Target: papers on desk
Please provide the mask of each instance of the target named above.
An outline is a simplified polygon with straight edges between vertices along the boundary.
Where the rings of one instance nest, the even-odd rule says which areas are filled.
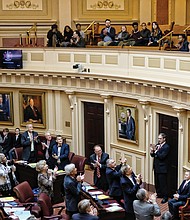
[[[13,197],[2,197],[1,199],[0,197],[0,202],[11,202],[15,200],[15,198]]]
[[[98,195],[102,195],[104,193],[101,191],[90,191],[89,194],[93,196]]]
[[[18,207],[12,208],[4,207],[5,212],[10,214],[10,217],[14,219],[14,216],[16,220],[17,218],[15,217],[19,217],[19,220],[26,220],[29,216],[30,218],[31,214],[30,211],[26,210],[25,211],[25,207]]]
[[[100,200],[109,199],[110,197],[106,195],[99,195],[96,197]]]
[[[122,210],[123,208],[119,206],[113,206],[106,208],[106,211],[110,212],[114,212]]]
[[[86,191],[90,190],[94,190],[95,188],[95,187],[88,185],[86,185],[85,188]]]

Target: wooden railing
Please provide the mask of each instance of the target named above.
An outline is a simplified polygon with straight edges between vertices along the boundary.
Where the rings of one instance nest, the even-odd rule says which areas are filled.
[[[163,40],[169,36],[170,36],[170,51],[172,47],[172,37],[173,31],[171,31],[165,35],[160,39],[158,40],[159,46],[159,50],[161,50],[161,44],[162,40]]]
[[[34,31],[34,46],[37,46],[37,23],[33,23],[35,24],[27,30],[26,33],[27,37],[26,35],[26,46],[28,46],[32,44],[31,39],[31,31]],[[20,35],[20,46],[23,46],[22,36],[22,32]]]
[[[92,32],[92,40],[94,43],[95,35],[95,25],[96,21],[92,21],[86,28],[84,31],[85,34],[88,30],[92,30],[91,31],[90,35]]]
[[[188,32],[189,29],[190,31],[190,25],[188,26],[183,30],[186,36],[187,36]]]

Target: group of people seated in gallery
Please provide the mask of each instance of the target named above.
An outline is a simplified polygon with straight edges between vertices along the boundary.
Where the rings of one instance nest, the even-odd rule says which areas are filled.
[[[125,219],[130,220],[153,220],[155,216],[159,216],[163,219],[179,219],[179,207],[185,204],[190,195],[190,171],[185,172],[184,180],[177,191],[168,202],[168,211],[161,216],[161,211],[161,210],[157,202],[157,197],[156,193],[150,194],[142,185],[143,179],[141,174],[135,174],[125,158],[121,158],[118,165],[114,159],[109,158],[109,154],[105,153],[99,145],[94,145],[94,153],[90,156],[89,161],[91,168],[94,172],[94,186],[106,193],[116,201],[125,211],[126,216]],[[45,141],[39,141],[38,133],[33,130],[33,125],[28,123],[27,130],[21,135],[18,128],[15,129],[15,135],[12,141],[14,147],[23,146],[23,160],[27,160],[29,162],[36,162],[36,169],[38,172],[38,180],[39,193],[46,193],[53,202],[53,183],[56,178],[57,171],[61,169],[65,171],[66,175],[63,180],[63,185],[65,197],[66,211],[67,215],[74,220],[83,219],[94,220],[98,219],[96,208],[91,206],[89,200],[81,200],[81,191],[84,190],[83,185],[85,174],[77,174],[77,169],[75,165],[68,160],[69,150],[69,145],[65,144],[61,135],[58,135],[55,141],[49,132],[45,132]],[[18,184],[15,173],[16,169],[14,165],[14,160],[11,156],[11,149],[6,146],[5,142],[10,136],[8,129],[4,129],[1,138],[0,167],[0,192],[1,196],[7,196],[12,194],[13,187]],[[44,155],[44,159],[37,162],[35,147],[35,143],[41,142]],[[18,139],[18,145],[15,145]]]
[[[151,26],[151,30],[148,29],[146,23],[142,22],[141,26],[141,30],[139,30],[139,26],[138,22],[132,22],[132,30],[130,34],[127,30],[127,27],[124,25],[121,26],[121,30],[117,34],[115,28],[111,26],[111,22],[110,19],[105,19],[105,27],[101,31],[100,36],[101,40],[96,44],[99,46],[157,46],[161,45],[165,49],[171,46],[177,50],[189,52],[189,43],[185,34],[180,34],[178,37],[178,43],[174,44],[168,37],[160,42],[158,41],[168,32],[163,33],[159,26],[159,25],[156,21],[152,22]],[[79,24],[76,25],[76,29],[74,32],[69,25],[65,26],[63,34],[59,31],[57,25],[52,25],[52,29],[48,32],[47,36],[48,40],[48,47],[54,46],[73,47],[85,47],[85,41],[84,32],[81,31],[81,25]]]

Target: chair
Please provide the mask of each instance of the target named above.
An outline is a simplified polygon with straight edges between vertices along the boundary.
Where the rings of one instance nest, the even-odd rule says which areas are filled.
[[[75,154],[76,153],[70,152],[69,153],[68,157],[70,162],[71,162],[72,159]]]
[[[41,218],[42,220],[49,219],[58,219],[65,220],[70,218],[65,214],[61,214],[61,213],[65,207],[66,206],[57,205],[53,205],[53,207],[50,199],[50,198],[47,194],[43,193],[42,192],[39,196],[38,201],[38,203],[41,208],[42,213],[41,214]],[[56,208],[60,208],[59,212],[57,213],[59,214],[54,214],[54,209],[58,209]]]
[[[87,158],[83,156],[78,155],[74,155],[71,161],[71,163],[75,164],[76,169],[77,167],[77,172],[78,174],[81,173],[83,174],[84,172],[84,168],[87,161]]]
[[[22,160],[22,157],[23,147],[18,147],[20,148],[16,148],[14,149],[15,155],[17,160]]]
[[[186,220],[190,219],[190,198],[188,198],[186,204],[184,206],[180,206],[179,209],[179,215],[181,219],[182,220],[188,219]]]

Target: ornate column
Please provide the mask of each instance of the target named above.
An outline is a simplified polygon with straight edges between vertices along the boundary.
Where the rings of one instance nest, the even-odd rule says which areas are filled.
[[[48,123],[48,130],[52,133],[56,132],[55,131],[55,118],[57,117],[52,117],[52,115],[56,116],[55,111],[55,106],[54,108],[55,104],[54,106],[53,102],[54,104],[53,93],[50,89],[47,93],[46,104],[47,102],[46,109],[46,119]]]
[[[62,126],[63,124],[61,114],[62,116],[61,100],[61,92],[59,91],[55,91],[54,95],[55,105],[55,126],[56,134],[62,134],[63,132]]]
[[[71,26],[72,19],[71,16],[71,0],[59,0],[59,28],[62,33],[63,30],[65,25],[67,25]]]
[[[185,144],[184,141],[185,141],[184,134],[184,128],[185,118],[186,110],[182,108],[177,106],[173,106],[174,111],[176,111],[176,114],[179,122],[178,135],[178,145],[180,148],[180,150],[178,150],[178,185],[180,184],[183,179],[183,170],[184,152],[185,154],[184,149]]]
[[[104,133],[105,139],[105,152],[106,152],[110,155],[111,152],[110,151],[111,135],[111,134],[113,131],[111,129],[112,126],[111,125],[110,110],[111,112],[111,96],[107,94],[101,94],[101,96],[104,100],[104,131],[105,135]]]
[[[71,121],[72,131],[72,140],[71,144],[74,149],[76,154],[80,153],[79,152],[78,139],[78,128],[77,111],[77,104],[75,92],[71,90],[66,90],[65,92],[68,96],[68,98],[70,102],[70,108],[72,112],[72,118],[71,116],[72,123]]]

